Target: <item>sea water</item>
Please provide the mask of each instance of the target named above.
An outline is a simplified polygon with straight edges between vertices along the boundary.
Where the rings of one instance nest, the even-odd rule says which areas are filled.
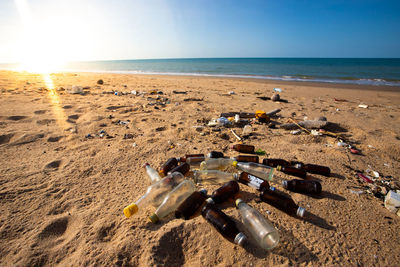
[[[79,62],[72,62],[65,65],[61,70],[66,71],[100,72],[140,74],[181,75],[250,78],[291,81],[299,81],[372,85],[377,85],[400,86],[400,59],[394,58],[307,58],[184,58],[182,59],[156,59],[134,60],[122,60]],[[8,64],[0,64],[0,69],[12,69],[16,65]]]

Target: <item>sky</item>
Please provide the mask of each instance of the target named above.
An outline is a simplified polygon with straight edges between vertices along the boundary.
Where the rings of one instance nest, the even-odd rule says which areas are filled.
[[[199,0],[195,1],[173,0],[149,0],[145,1],[121,0],[0,0],[0,63],[7,63],[31,60],[49,60],[72,61],[159,58],[235,57],[400,57],[400,1],[354,0],[295,0],[233,1],[217,0]]]

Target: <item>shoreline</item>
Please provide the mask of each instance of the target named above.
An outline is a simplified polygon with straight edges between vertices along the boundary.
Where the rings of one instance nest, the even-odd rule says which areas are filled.
[[[177,78],[182,79],[210,79],[233,80],[257,82],[258,83],[270,85],[272,84],[291,86],[318,87],[323,87],[333,89],[356,90],[381,91],[396,92],[400,92],[400,86],[384,85],[363,85],[359,84],[339,83],[322,82],[312,81],[289,81],[269,79],[260,79],[251,77],[247,78],[241,77],[212,76],[191,75],[167,74],[146,74],[124,73],[103,72],[99,71],[64,71],[60,72],[49,73],[51,75],[74,74],[101,75],[111,75],[122,76],[127,75],[135,77],[152,77],[167,78],[169,77],[175,79]],[[0,74],[6,72],[40,75],[43,73],[38,73],[26,71],[4,70],[0,70]]]

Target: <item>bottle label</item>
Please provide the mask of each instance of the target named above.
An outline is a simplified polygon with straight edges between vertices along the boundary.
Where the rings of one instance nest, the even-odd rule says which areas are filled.
[[[258,190],[260,187],[260,185],[265,181],[259,178],[249,174],[248,176],[249,182],[248,184],[249,186],[254,188]]]

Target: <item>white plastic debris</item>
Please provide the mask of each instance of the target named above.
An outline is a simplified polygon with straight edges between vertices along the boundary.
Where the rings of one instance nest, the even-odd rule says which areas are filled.
[[[280,88],[274,88],[272,89],[276,92],[282,92],[282,89]]]
[[[72,89],[67,90],[68,93],[73,94],[82,94],[83,92],[83,87],[75,85],[70,88]]]
[[[386,196],[385,199],[384,203],[385,207],[393,213],[395,213],[399,210],[400,206],[400,194],[397,193],[391,190]]]
[[[323,134],[316,130],[311,130],[311,135],[315,136],[319,136]]]
[[[339,147],[344,147],[348,146],[348,144],[344,142],[338,142],[337,145]]]
[[[228,94],[230,95],[234,95],[236,93],[233,91],[229,91]]]
[[[250,135],[252,132],[253,131],[251,125],[245,125],[243,129],[242,135]]]
[[[290,134],[295,135],[301,134],[302,132],[302,130],[300,129],[296,130],[294,130],[290,132]]]
[[[364,109],[368,108],[368,105],[364,104],[359,104],[358,107],[361,108],[366,108]]]

